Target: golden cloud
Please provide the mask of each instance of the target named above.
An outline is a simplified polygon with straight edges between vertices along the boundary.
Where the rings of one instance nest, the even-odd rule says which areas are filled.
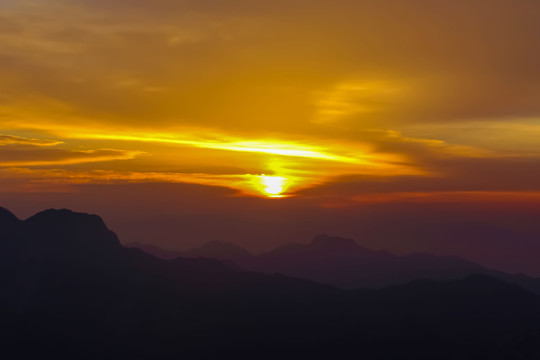
[[[80,150],[42,149],[35,150],[19,149],[12,149],[0,148],[0,167],[25,167],[48,166],[59,166],[118,160],[125,160],[132,159],[144,153],[140,151],[130,151],[110,149],[88,150]]]
[[[62,143],[62,141],[49,140],[37,139],[32,139],[9,135],[4,135],[0,134],[0,146],[7,145],[15,145],[13,144],[22,145],[41,146],[45,147],[58,145]]]

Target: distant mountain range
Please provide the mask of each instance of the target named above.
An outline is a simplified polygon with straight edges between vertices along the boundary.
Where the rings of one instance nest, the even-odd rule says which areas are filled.
[[[446,280],[459,279],[471,274],[483,274],[515,283],[540,295],[540,279],[522,275],[513,275],[492,269],[488,269],[479,264],[453,256],[442,256],[420,253],[399,256],[386,251],[374,251],[358,245],[354,240],[334,236],[320,235],[307,244],[293,244],[281,246],[271,251],[255,255],[240,247],[231,243],[213,241],[186,251],[167,251],[155,246],[129,243],[128,247],[136,247],[163,259],[186,258],[217,259],[229,264],[236,264],[242,269],[270,274],[280,273],[284,275],[328,284],[347,289],[364,288],[377,288],[406,283],[418,279]]]
[[[406,359],[540,359],[540,299],[533,293],[517,285],[482,274],[475,274],[448,281],[416,280],[406,284],[378,289],[343,289],[306,280],[242,270],[233,264],[239,257],[254,258],[241,250],[222,244],[211,244],[200,250],[208,258],[213,248],[235,257],[225,262],[213,259],[191,258],[160,259],[139,249],[123,247],[98,216],[63,210],[46,210],[22,222],[5,209],[0,210],[0,341],[3,357],[9,359],[53,358],[58,359]],[[362,249],[349,240],[322,236],[307,245],[288,246],[257,257],[263,265],[282,261],[293,269],[295,260],[303,269],[341,256],[345,269],[351,264],[344,253],[356,259],[374,257],[373,265],[360,265],[370,269],[381,268],[384,280],[393,272],[382,269],[382,259],[394,269],[411,264],[427,264],[439,258],[408,257],[398,266],[394,255]],[[471,269],[475,266],[457,259],[447,262]],[[406,274],[421,273],[424,267]]]

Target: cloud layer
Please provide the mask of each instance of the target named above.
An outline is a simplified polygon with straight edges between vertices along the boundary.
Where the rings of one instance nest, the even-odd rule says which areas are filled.
[[[17,169],[43,166],[59,171],[48,180],[58,182],[58,174],[66,174],[66,183],[78,176],[99,184],[105,180],[99,171],[116,180],[133,181],[134,173],[139,181],[188,182],[231,188],[245,195],[260,194],[260,186],[244,181],[264,174],[288,178],[288,194],[350,198],[371,191],[395,192],[466,191],[538,191],[536,166],[540,164],[540,72],[537,65],[540,3],[528,0],[384,1],[318,0],[153,1],[53,0],[44,2],[2,0],[0,20],[0,146],[0,167]]]

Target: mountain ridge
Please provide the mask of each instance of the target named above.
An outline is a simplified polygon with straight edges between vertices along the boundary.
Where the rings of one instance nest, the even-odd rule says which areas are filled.
[[[532,293],[512,284],[484,275],[476,275],[448,281],[424,280],[378,290],[372,289],[344,290],[300,279],[245,271],[211,259],[182,258],[163,260],[137,249],[118,246],[116,235],[105,226],[102,220],[92,215],[62,211],[49,211],[28,222],[20,223],[13,238],[4,237],[2,243],[22,245],[3,248],[3,256],[12,261],[0,264],[0,343],[5,353],[16,353],[18,358],[34,358],[51,355],[58,359],[141,359],[172,358],[195,359],[207,358],[230,359],[366,358],[391,359],[404,356],[408,358],[454,360],[463,358],[463,354],[481,354],[484,358],[503,353],[514,355],[513,360],[537,358],[540,353],[537,344],[540,337],[540,299]]]
[[[376,288],[406,283],[421,278],[440,280],[458,279],[471,274],[481,273],[518,284],[540,295],[540,280],[523,274],[507,274],[501,271],[490,269],[476,263],[451,255],[434,255],[427,253],[413,253],[402,255],[396,255],[388,251],[380,250],[373,250],[363,247],[353,240],[324,234],[316,236],[310,243],[287,244],[265,252],[249,256],[244,255],[236,257],[221,253],[218,248],[208,251],[216,241],[185,251],[174,251],[170,252],[155,247],[150,252],[157,256],[164,254],[166,258],[183,257],[206,258],[214,258],[233,262],[243,269],[271,274],[280,273],[290,276],[333,285],[342,288]],[[227,245],[236,249],[241,247],[229,243]]]

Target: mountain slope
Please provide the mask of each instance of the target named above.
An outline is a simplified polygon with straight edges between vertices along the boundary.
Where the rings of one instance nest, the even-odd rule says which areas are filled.
[[[459,279],[472,274],[485,274],[509,282],[517,284],[528,290],[540,295],[540,279],[534,278],[521,274],[514,275],[486,268],[481,265],[453,256],[438,256],[429,254],[415,253],[399,256],[386,251],[374,251],[360,246],[353,240],[325,235],[321,235],[314,238],[312,242],[307,244],[292,244],[281,246],[271,251],[257,255],[252,255],[235,245],[221,242],[213,242],[182,252],[171,252],[154,247],[142,245],[140,248],[157,256],[165,258],[185,257],[200,258],[212,258],[234,263],[244,269],[271,274],[279,274],[328,284],[347,289],[364,288],[377,288],[405,283],[421,278],[437,280]]]
[[[362,247],[350,239],[321,235],[314,238],[312,242],[307,244],[291,244],[282,246],[265,253],[254,255],[235,245],[221,242],[213,242],[182,252],[168,252],[155,247],[139,246],[143,250],[164,258],[184,257],[201,258],[212,258],[234,262],[243,269],[271,274],[280,273],[289,276],[306,279],[345,288],[380,287],[403,283],[419,278],[428,278],[442,280],[459,278],[475,273],[484,273],[489,271],[478,264],[455,257],[424,254],[414,254],[398,256],[386,251],[374,251]]]
[[[267,272],[278,272],[288,275],[336,285],[344,288],[377,287],[406,282],[423,277],[438,279],[446,279],[459,278],[482,270],[482,266],[454,257],[445,257],[422,254],[415,254],[404,256],[397,256],[385,251],[374,251],[361,247],[352,240],[323,235],[315,238],[311,243],[286,246],[258,256],[256,261],[249,265],[249,269]]]
[[[419,359],[538,358],[540,354],[537,344],[540,339],[540,301],[535,295],[516,286],[483,275],[443,282],[425,280],[379,290],[340,290],[332,287],[284,277],[247,272],[216,260],[179,258],[174,260],[162,260],[137,249],[127,249],[120,246],[116,237],[98,217],[64,210],[49,210],[17,224],[10,236],[2,239],[3,243],[12,243],[18,246],[6,248],[13,261],[3,268],[0,304],[0,343],[5,354],[16,353],[15,358],[53,357],[59,359],[277,359],[347,359],[351,358],[380,359],[411,358]],[[351,246],[346,242],[340,242],[339,248]]]

